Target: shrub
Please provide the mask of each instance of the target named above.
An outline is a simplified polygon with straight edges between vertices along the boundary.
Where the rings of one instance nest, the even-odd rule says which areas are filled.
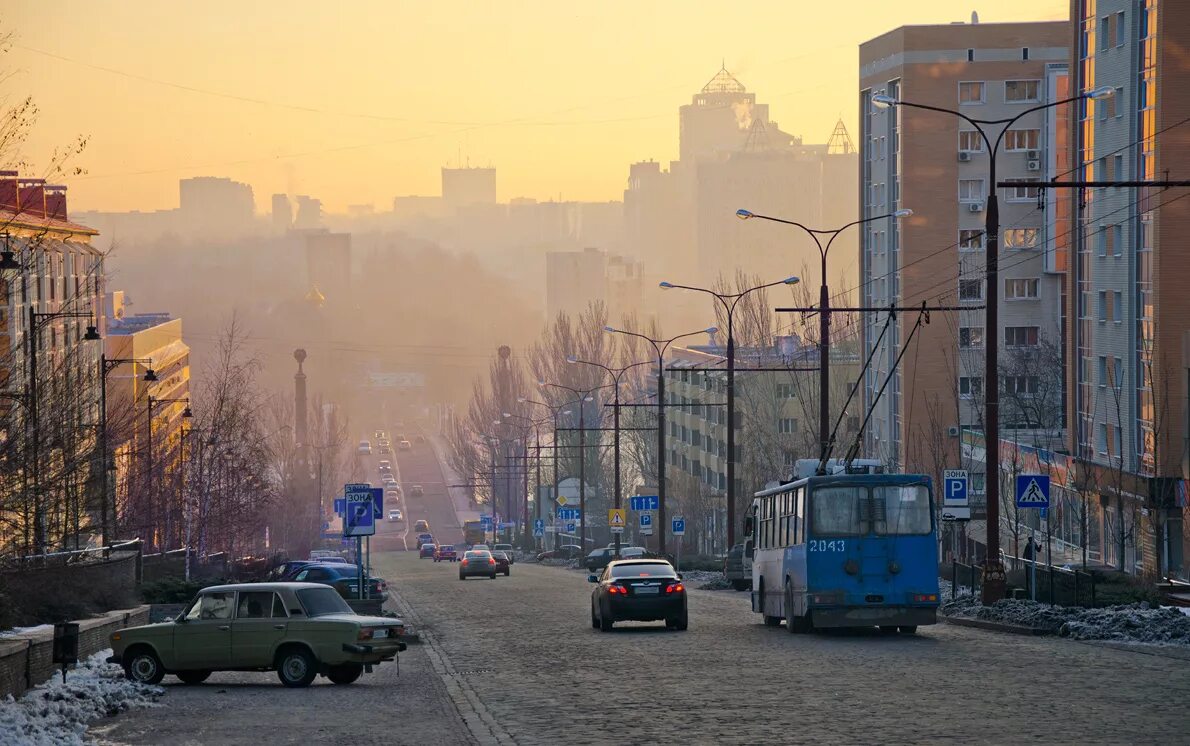
[[[159,580],[143,584],[141,588],[141,595],[143,603],[156,604],[168,604],[185,603],[189,601],[202,589],[213,585],[223,584],[224,580],[220,579],[193,579],[189,581],[179,578],[164,578]]]

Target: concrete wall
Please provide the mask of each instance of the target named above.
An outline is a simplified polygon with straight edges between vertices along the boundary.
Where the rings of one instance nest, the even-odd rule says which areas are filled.
[[[52,662],[53,630],[51,628],[0,640],[0,700],[9,695],[20,696],[24,691],[48,680],[57,670]],[[149,606],[139,606],[131,609],[113,611],[96,618],[80,620],[79,659],[81,660],[109,647],[109,635],[119,629],[148,623]]]

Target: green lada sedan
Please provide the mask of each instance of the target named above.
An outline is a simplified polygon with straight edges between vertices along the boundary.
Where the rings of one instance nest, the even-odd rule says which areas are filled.
[[[337,684],[352,684],[366,670],[382,662],[394,660],[406,644],[398,639],[405,627],[399,619],[356,615],[334,588],[316,583],[282,582],[214,586],[203,589],[175,620],[120,630],[110,636],[113,654],[107,661],[121,664],[128,679],[149,684],[159,683],[168,672],[187,684],[201,683],[214,671],[276,671],[284,686],[305,688],[320,674]]]

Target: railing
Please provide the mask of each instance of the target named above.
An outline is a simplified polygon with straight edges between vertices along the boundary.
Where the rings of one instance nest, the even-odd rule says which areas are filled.
[[[110,558],[112,552],[127,551],[141,552],[143,542],[138,538],[106,546],[84,549],[0,558],[0,569],[19,569],[42,568],[66,565],[89,561],[99,561]]]

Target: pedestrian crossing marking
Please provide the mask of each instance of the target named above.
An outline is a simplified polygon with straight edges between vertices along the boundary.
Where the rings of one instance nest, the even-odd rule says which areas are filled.
[[[1036,480],[1032,480],[1029,484],[1025,492],[1020,499],[1021,504],[1047,504],[1048,500],[1041,490]]]

